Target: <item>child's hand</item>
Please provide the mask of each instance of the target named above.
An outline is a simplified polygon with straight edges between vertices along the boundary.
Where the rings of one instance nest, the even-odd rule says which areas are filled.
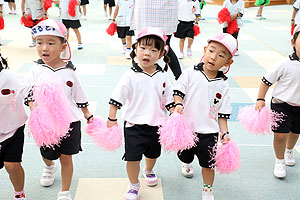
[[[115,121],[107,120],[107,127],[110,128],[113,126],[118,124],[117,121]]]
[[[260,111],[265,105],[265,101],[260,100],[258,101],[257,101],[255,106],[255,110],[259,110]]]
[[[87,121],[88,125],[89,124],[93,122],[94,118],[94,117],[95,116],[91,115],[87,118],[86,117]]]
[[[224,137],[224,139],[222,141],[223,144],[225,144],[230,141],[230,137],[229,134],[226,134]]]
[[[183,114],[183,106],[179,104],[178,103],[175,107],[174,112],[178,112],[179,114]]]

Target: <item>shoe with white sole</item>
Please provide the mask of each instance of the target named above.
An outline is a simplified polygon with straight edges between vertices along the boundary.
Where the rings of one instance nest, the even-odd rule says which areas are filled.
[[[284,178],[286,175],[285,164],[285,160],[283,159],[284,160],[279,160],[277,159],[275,163],[274,170],[274,175],[278,178]]]
[[[182,163],[182,175],[187,178],[192,178],[194,174],[194,172],[193,167],[191,163],[190,164],[184,163]]]
[[[154,171],[153,170],[149,171],[144,169],[143,171],[143,175],[145,179],[146,185],[149,186],[156,186],[158,184],[158,180],[156,175]]]
[[[295,158],[294,155],[293,150],[286,149],[285,152],[284,159],[285,157],[285,164],[288,166],[294,166],[296,161],[295,162]]]
[[[49,186],[53,185],[54,181],[54,173],[55,173],[57,169],[57,165],[55,161],[51,166],[44,165],[44,167],[41,179],[40,180],[40,184],[45,187],[49,187]]]

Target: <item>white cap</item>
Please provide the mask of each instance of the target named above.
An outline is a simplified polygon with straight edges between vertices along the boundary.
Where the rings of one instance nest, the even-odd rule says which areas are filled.
[[[237,40],[231,35],[227,33],[221,33],[219,34],[214,36],[208,39],[207,42],[214,41],[219,43],[225,46],[231,54],[233,57],[234,55],[237,50]]]
[[[64,60],[70,60],[71,58],[71,53],[69,44],[67,40],[67,30],[64,24],[56,20],[51,19],[47,19],[42,21],[32,28],[32,37],[35,38],[38,36],[47,35],[51,35],[60,37],[65,39],[67,44],[67,48],[61,53],[60,58]]]
[[[166,41],[168,38],[163,30],[159,28],[153,27],[146,27],[142,29],[138,34],[136,40],[137,38],[137,40],[141,38],[149,35],[153,35],[157,36],[163,40],[165,45],[166,45]]]

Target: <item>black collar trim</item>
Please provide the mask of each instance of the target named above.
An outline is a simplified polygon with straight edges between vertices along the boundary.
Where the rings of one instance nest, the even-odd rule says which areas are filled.
[[[209,79],[205,73],[203,69],[203,67],[204,63],[202,62],[200,63],[199,64],[194,66],[194,70],[196,70],[202,72],[202,73],[206,78],[209,82],[212,81],[216,81],[221,79],[226,80],[228,79],[228,77],[224,75],[225,74],[221,71],[218,71],[218,72],[215,78],[213,79]]]
[[[290,60],[292,61],[296,60],[300,62],[300,61],[296,53],[297,52],[293,52],[293,53],[289,55]]]
[[[132,65],[131,69],[135,72],[138,72],[143,73],[151,77],[153,77],[156,73],[160,72],[164,72],[164,71],[158,64],[154,64],[156,65],[156,71],[154,73],[150,74],[146,72],[140,67],[138,65],[136,62],[132,61]]]
[[[1,63],[0,64],[0,72],[4,69]]]
[[[55,72],[61,70],[61,69],[65,69],[69,68],[75,71],[76,69],[76,68],[72,63],[71,61],[68,61],[66,65],[63,67],[57,68],[59,69],[54,69],[51,67],[45,64],[42,59],[37,59],[39,60],[35,61],[36,63],[48,68]]]

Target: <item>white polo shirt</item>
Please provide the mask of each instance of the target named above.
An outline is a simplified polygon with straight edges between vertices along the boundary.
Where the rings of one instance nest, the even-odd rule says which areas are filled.
[[[266,72],[262,79],[263,82],[270,86],[275,83],[277,82],[277,83],[273,91],[272,96],[273,97],[294,106],[300,106],[300,60],[297,56],[295,52],[289,56],[283,59],[273,66],[270,70]]]
[[[4,0],[0,0],[0,5],[3,5],[4,4]]]
[[[177,95],[183,97],[183,101],[184,109],[183,113],[191,129],[195,132],[204,134],[215,133],[219,132],[220,130],[218,122],[218,118],[225,118],[229,119],[232,111],[230,98],[229,93],[229,86],[227,81],[227,77],[220,70],[215,79],[209,79],[206,75],[203,70],[203,62],[197,65],[189,68],[184,71],[179,78],[174,88],[174,95]],[[212,107],[216,107],[216,118],[211,118],[209,114]]]
[[[39,0],[26,0],[25,5],[26,13],[31,15],[33,20],[38,20],[42,18],[44,13],[41,3],[41,1]]]
[[[238,0],[238,2],[234,4],[232,4],[230,0],[226,0],[225,2],[224,0],[223,7],[226,7],[230,13],[231,16],[237,14],[237,13],[241,13],[244,14],[244,4],[243,0]],[[239,18],[236,18],[237,23],[239,28],[243,26],[243,22],[241,17],[237,17]],[[228,27],[227,22],[224,22],[223,25],[223,27]]]
[[[9,70],[3,69],[0,73],[0,114],[1,112],[0,119],[0,143],[7,139],[13,136],[17,129],[25,124],[27,117],[23,105],[23,101],[26,89],[26,86],[24,78],[18,76],[14,73]],[[11,92],[5,92],[9,90]]]
[[[200,6],[198,1],[188,0],[179,0],[179,5],[178,20],[188,22],[193,21],[197,18],[195,17],[200,15]]]
[[[58,5],[60,5],[61,15],[61,19],[68,20],[78,20],[80,18],[79,5],[76,5],[75,9],[76,13],[75,17],[70,16],[68,12],[68,9],[70,0],[60,0],[60,4]],[[76,1],[80,3],[80,0],[78,0]]]
[[[83,118],[83,114],[80,108],[88,107],[88,101],[75,71],[75,68],[71,61],[70,61],[64,66],[57,69],[54,69],[47,65],[43,63],[43,62],[40,58],[32,68],[28,80],[28,82],[33,86],[45,80],[57,81],[56,82],[61,84],[64,89],[65,93],[70,105],[72,113],[72,122],[78,121]],[[28,97],[25,99],[25,103],[32,100],[32,94],[29,93]]]
[[[119,0],[117,3],[117,4],[119,7],[118,14],[116,20],[116,22],[117,26],[122,27],[130,27],[131,20],[131,16],[132,14],[134,5],[133,0]]]
[[[124,73],[116,87],[113,92],[109,103],[115,105],[120,109],[125,104],[122,116],[124,120],[132,124],[146,124],[152,126],[156,126],[161,125],[164,121],[167,115],[167,111],[166,106],[169,110],[171,104],[173,103],[172,88],[171,83],[167,74],[161,67],[157,65],[157,70],[152,74],[145,73],[135,62],[132,68]],[[163,107],[161,109],[161,102],[164,97],[166,100]]]
[[[294,21],[295,19],[295,24],[297,24],[298,25],[300,21],[300,11],[299,13],[300,5],[300,0],[297,0],[293,5],[294,9],[297,10],[295,17]]]

